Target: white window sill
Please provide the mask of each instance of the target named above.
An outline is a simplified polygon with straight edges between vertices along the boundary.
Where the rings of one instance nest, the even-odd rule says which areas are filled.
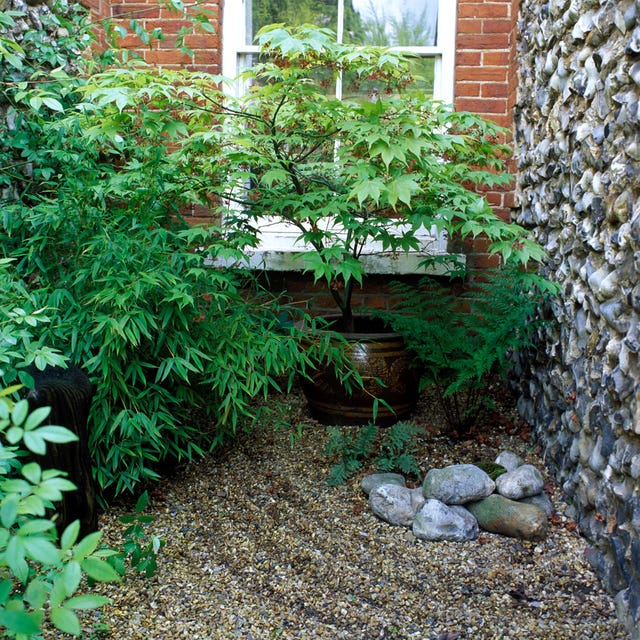
[[[465,256],[461,254],[435,254],[444,257],[449,256],[451,261],[440,261],[425,266],[421,264],[425,259],[435,255],[410,252],[411,253],[388,253],[366,254],[361,256],[360,260],[367,274],[407,275],[411,274],[424,275],[446,275],[454,266],[465,265]],[[302,272],[304,268],[304,261],[298,250],[265,250],[246,251],[246,257],[244,261],[234,263],[217,260],[210,263],[216,266],[233,266],[255,270],[277,271],[284,272]]]

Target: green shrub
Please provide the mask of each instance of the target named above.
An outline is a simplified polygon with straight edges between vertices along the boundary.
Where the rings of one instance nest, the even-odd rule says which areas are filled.
[[[442,282],[430,277],[422,278],[418,286],[397,282],[392,285],[393,302],[391,311],[374,312],[404,337],[406,343],[415,352],[416,364],[421,370],[423,388],[430,385],[436,390],[449,428],[457,433],[464,433],[475,423],[490,401],[487,389],[489,384],[503,380],[511,364],[513,354],[531,346],[535,335],[542,322],[536,312],[545,297],[553,292],[553,286],[544,279],[509,265],[483,274],[483,279],[463,286],[462,292],[457,291],[461,283]]]
[[[64,366],[67,359],[63,354],[47,345],[42,332],[42,325],[49,323],[51,310],[41,306],[43,302],[40,295],[30,290],[22,280],[18,278],[9,258],[0,258],[0,332],[0,383],[5,386],[17,384],[28,384],[33,383],[25,369],[32,364],[42,370],[46,365]]]
[[[355,428],[353,427],[348,428],[332,427],[328,429],[329,438],[324,449],[324,453],[329,456],[339,458],[330,469],[328,483],[333,486],[344,483],[348,478],[361,468],[365,460],[369,458],[374,447],[378,434],[379,427],[374,424],[370,424]]]
[[[402,421],[396,423],[384,431],[384,436],[380,445],[379,453],[374,461],[374,465],[377,470],[383,472],[399,472],[405,475],[415,476],[420,480],[422,473],[416,458],[417,448],[416,438],[422,430],[419,426],[410,422]]]
[[[331,467],[327,482],[332,486],[341,485],[367,462],[371,461],[376,470],[382,472],[397,472],[421,478],[421,469],[415,457],[417,450],[416,437],[421,431],[420,427],[412,423],[400,421],[388,428],[383,429],[372,423],[358,427],[329,427],[328,438],[324,450],[325,454],[337,460]]]
[[[82,593],[81,582],[83,575],[100,582],[120,581],[120,577],[106,559],[115,552],[99,547],[102,532],[92,533],[79,540],[80,522],[76,521],[69,525],[58,540],[55,524],[50,511],[62,498],[62,492],[74,490],[75,486],[65,478],[63,473],[54,469],[43,469],[26,454],[45,454],[47,442],[64,443],[77,439],[71,431],[57,426],[41,426],[49,412],[49,408],[40,408],[29,414],[27,401],[11,402],[11,390],[0,391],[0,629],[6,638],[26,639],[39,637],[46,621],[61,631],[74,635],[80,635],[81,627],[75,611],[98,608],[110,601],[102,596]]]
[[[46,209],[31,234],[23,234],[10,253],[20,261],[20,274],[24,280],[37,279],[41,285],[38,293],[43,305],[52,310],[52,321],[41,330],[40,341],[54,346],[86,371],[97,387],[92,406],[90,440],[96,477],[101,487],[117,492],[132,491],[141,480],[157,478],[156,466],[165,460],[193,459],[253,419],[253,398],[293,383],[295,371],[309,366],[311,354],[300,350],[296,326],[282,326],[282,309],[273,298],[249,292],[247,278],[235,271],[209,268],[203,262],[217,247],[210,244],[205,255],[198,251],[208,231],[170,228],[164,216],[138,221],[132,211],[104,212],[97,229],[83,217],[57,216],[48,203],[27,210],[13,204],[12,212],[32,222],[42,209]],[[32,248],[41,245],[57,253],[43,262]],[[327,343],[317,345],[317,350],[327,352]],[[80,245],[70,240],[73,232]]]
[[[157,571],[157,554],[166,542],[156,535],[149,533],[149,527],[155,520],[154,516],[144,514],[149,502],[149,494],[145,490],[136,501],[135,513],[121,516],[119,522],[127,527],[123,533],[124,540],[122,552],[115,555],[110,558],[111,563],[120,575],[125,575],[127,562],[131,568],[150,577]]]
[[[179,214],[197,202],[203,176],[190,174],[174,145],[188,132],[182,119],[140,99],[133,110],[120,110],[115,122],[104,117],[114,94],[124,95],[127,82],[138,83],[136,70],[118,69],[108,91],[109,99],[84,100],[87,77],[73,77],[61,68],[47,74],[45,83],[9,82],[5,94],[12,106],[12,125],[0,120],[0,154],[2,163],[15,168],[14,174],[2,177],[14,188],[3,202],[0,223],[0,255],[5,275],[11,259],[10,289],[0,291],[0,382],[11,384],[30,360],[39,367],[69,361],[85,370],[96,387],[90,418],[90,441],[95,477],[107,494],[133,492],[140,482],[157,478],[159,465],[168,461],[189,460],[203,453],[240,428],[250,428],[255,415],[255,398],[292,384],[296,371],[306,372],[314,358],[340,354],[325,342],[315,342],[315,354],[300,350],[297,326],[281,322],[288,311],[239,270],[212,267],[217,258],[240,258],[244,235],[212,227],[189,228]],[[42,319],[36,340],[24,332],[35,315]],[[78,20],[75,43],[79,45],[85,32]],[[24,53],[24,68],[38,66]],[[8,78],[14,69],[0,66]]]

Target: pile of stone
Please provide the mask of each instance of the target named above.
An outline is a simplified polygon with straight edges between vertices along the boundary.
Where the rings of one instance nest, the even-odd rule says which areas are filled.
[[[366,476],[360,485],[367,495],[373,512],[382,519],[392,524],[410,527],[417,538],[432,541],[444,540],[455,541],[475,540],[481,530],[523,539],[541,539],[546,536],[548,519],[553,510],[551,502],[545,493],[543,475],[532,465],[526,464],[513,452],[503,451],[494,462],[505,470],[494,481],[485,470],[473,464],[458,464],[428,471],[421,487],[409,488],[402,474],[382,473]]]

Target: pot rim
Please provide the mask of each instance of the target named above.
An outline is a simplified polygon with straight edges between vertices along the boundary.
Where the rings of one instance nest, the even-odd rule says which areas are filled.
[[[337,329],[329,328],[320,328],[319,331],[333,332],[341,335],[347,340],[352,341],[379,340],[393,338],[402,338],[401,334],[392,330],[384,331],[360,331],[348,332]],[[330,322],[342,319],[342,314],[325,314],[314,316]],[[360,313],[354,313],[353,318],[368,319],[372,318],[368,314]],[[302,320],[296,323],[303,331],[306,328],[305,321]]]

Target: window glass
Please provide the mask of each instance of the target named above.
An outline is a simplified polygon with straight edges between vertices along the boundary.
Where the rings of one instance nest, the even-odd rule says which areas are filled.
[[[276,23],[284,23],[290,26],[299,26],[303,24],[313,24],[317,26],[324,27],[337,31],[338,0],[246,0],[247,40],[245,44],[252,45],[256,33],[264,26]],[[346,0],[347,5],[350,0]]]
[[[343,24],[345,41],[360,44],[387,46],[435,46],[437,41],[438,0],[345,0]],[[275,23],[284,23],[290,26],[298,26],[302,24],[313,24],[338,31],[338,0],[246,0],[246,45],[252,45],[255,34],[264,26]]]
[[[349,3],[351,11],[345,6],[345,40],[358,44],[385,46],[436,46],[437,39],[438,0],[353,0]]]
[[[420,57],[416,56],[411,59],[410,65],[412,74],[415,78],[415,83],[409,88],[423,92],[428,96],[433,96],[434,91],[435,59],[432,57]],[[375,80],[362,80],[358,79],[348,72],[343,75],[342,99],[363,99],[374,100],[378,95],[378,91],[384,91]],[[382,94],[380,97],[385,98]]]
[[[302,24],[313,24],[329,28],[338,33],[342,33],[344,42],[383,46],[424,47],[437,45],[438,0],[344,0],[344,11],[339,13],[337,0],[245,0],[246,24],[246,45],[253,45],[256,33],[264,26],[275,23],[283,23],[289,26],[298,26]],[[412,62],[412,71],[418,80],[413,88],[421,90],[428,96],[434,96],[436,59],[432,56],[415,56]],[[372,98],[379,89],[374,82],[358,82],[346,75],[343,79],[342,97],[347,99]],[[245,68],[255,63],[259,57],[255,54],[245,54],[242,58],[240,68]],[[335,95],[336,87],[328,77],[325,82],[328,94]],[[338,29],[338,15],[343,15],[343,29]]]

